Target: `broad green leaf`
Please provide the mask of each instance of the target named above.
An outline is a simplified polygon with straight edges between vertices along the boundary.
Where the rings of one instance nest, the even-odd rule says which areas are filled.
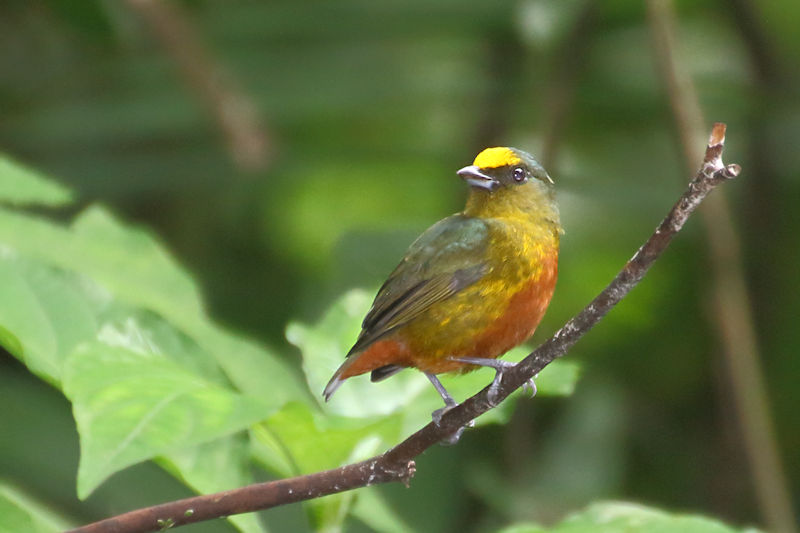
[[[403,520],[387,503],[379,491],[367,489],[358,491],[352,509],[351,513],[370,528],[371,530],[389,533],[410,533],[413,531]]]
[[[231,384],[218,366],[214,357],[198,345],[194,340],[176,329],[157,314],[115,302],[107,302],[98,313],[98,321],[101,325],[101,336],[103,340],[144,351],[150,351],[164,355],[186,370],[214,383],[227,387]]]
[[[74,228],[82,243],[102,243],[116,254],[97,257],[93,275],[99,282],[110,287],[116,295],[131,303],[154,311],[185,332],[216,357],[219,364],[242,392],[259,397],[277,407],[302,393],[296,378],[283,362],[254,343],[231,334],[211,322],[205,314],[198,290],[190,276],[170,257],[162,246],[147,232],[124,226],[103,209],[94,207],[76,220]]]
[[[34,260],[24,260],[9,254],[0,258],[0,328],[7,333],[0,336],[0,342],[27,365],[33,372],[59,386],[63,360],[80,342],[94,341],[100,324],[114,323],[117,328],[126,329],[129,337],[137,336],[160,349],[181,365],[189,368],[216,382],[227,383],[213,358],[190,339],[176,330],[157,315],[115,302],[109,294],[90,280],[56,268],[46,266]]]
[[[158,463],[175,477],[181,480],[198,493],[208,494],[240,487],[253,483],[253,478],[250,465],[250,450],[248,440],[244,434],[235,434],[170,453],[158,459]],[[262,533],[268,531],[253,512],[231,516],[226,518],[241,531],[248,533]]]
[[[180,366],[166,356],[144,349],[142,341],[106,327],[100,334],[101,341],[81,345],[67,359],[64,370],[64,393],[73,402],[73,411],[80,436],[81,454],[78,476],[78,494],[82,499],[111,474],[134,463],[212,440],[246,428],[269,414],[270,407],[258,399],[241,395],[219,386]]]
[[[369,487],[332,495],[306,502],[306,508],[309,512],[316,530],[321,531],[340,531],[341,527],[357,497],[366,492],[370,492]],[[369,435],[355,444],[344,463],[353,463],[375,455],[382,440],[376,435]]]
[[[159,243],[144,231],[126,228],[117,222],[103,208],[95,207],[89,209],[75,221],[71,229],[28,215],[0,209],[0,242],[19,252],[66,269],[90,276],[121,300],[159,312],[167,318],[166,310],[196,315],[200,313],[201,303],[197,291],[188,275],[176,265]]]
[[[307,400],[308,395],[297,376],[282,359],[253,341],[230,333],[205,318],[183,324],[184,330],[191,336],[206,350],[214,355],[219,365],[239,390],[246,394],[260,399],[272,408],[277,408],[292,400]]]
[[[158,312],[167,317],[179,310],[184,313],[201,314],[202,304],[198,290],[188,273],[176,263],[163,246],[145,229],[126,227],[102,207],[92,206],[76,218],[71,227],[73,257],[66,259],[72,267],[90,274],[121,298]]]
[[[20,340],[8,330],[2,326],[0,326],[0,346],[2,346],[10,353],[20,358],[24,355],[24,349]]]
[[[291,403],[252,430],[253,451],[256,459],[263,465],[283,477],[313,472],[331,468],[365,459],[376,454],[398,438],[399,417],[381,417],[369,422],[365,419],[350,419],[336,420],[313,411],[305,403]],[[351,491],[306,502],[306,507],[317,530],[337,530],[346,517],[355,493]]]
[[[544,528],[534,525],[523,524],[512,526],[501,531],[503,533],[664,533],[757,533],[756,529],[734,529],[717,520],[695,515],[675,514],[641,505],[627,502],[599,502],[591,505],[586,509],[569,516],[552,528]]]
[[[72,400],[82,445],[78,485],[82,497],[115,471],[133,463],[243,429],[266,416],[290,398],[303,393],[284,364],[253,343],[223,331],[204,315],[194,283],[147,233],[123,227],[101,209],[90,210],[69,229],[34,217],[0,209],[0,240],[6,247],[0,261],[0,342],[39,375],[59,386],[66,357],[80,344],[85,343],[70,358],[65,394]],[[214,353],[238,387],[255,392],[245,397],[226,389],[227,382],[208,353]],[[174,423],[175,416],[191,421],[190,427]]]
[[[345,381],[325,408],[329,413],[352,417],[367,417],[402,412],[406,419],[406,430],[416,429],[430,420],[430,412],[441,407],[441,400],[426,378],[418,372],[408,369],[380,383],[370,383],[368,376],[358,376]],[[318,323],[312,326],[292,322],[287,328],[287,339],[300,348],[303,354],[303,366],[310,389],[315,395],[319,395],[330,377],[343,361],[348,350],[357,337],[361,322],[371,303],[371,296],[363,290],[352,290],[336,301]],[[559,360],[548,366],[537,379],[538,395],[564,395],[572,393],[579,369],[575,363]],[[439,377],[458,402],[474,394],[491,382],[495,372],[489,369],[483,369],[464,375]],[[501,420],[508,415],[511,404],[507,402],[479,418],[479,424]],[[520,361],[531,350],[521,347],[508,353],[504,358],[513,361]]]
[[[92,207],[78,217],[70,229],[28,215],[0,209],[0,242],[17,251],[56,266],[88,276],[107,290],[118,301],[155,312],[194,340],[217,359],[219,365],[241,391],[254,396],[258,396],[275,407],[304,394],[295,376],[283,361],[252,342],[227,332],[215,324],[206,316],[198,290],[191,278],[169,255],[162,245],[146,231],[125,226],[100,207]]]
[[[313,395],[319,398],[329,378],[343,361],[347,352],[359,333],[361,321],[372,301],[366,291],[356,289],[346,293],[335,302],[316,325],[309,326],[293,322],[288,325],[286,335],[288,340],[302,351],[305,375]],[[377,384],[369,384],[368,377],[354,378],[343,384],[326,406],[327,412],[352,417],[368,417],[391,414],[411,402],[430,386],[425,378],[410,372],[403,372]]]
[[[33,373],[54,384],[60,383],[63,360],[78,343],[93,339],[97,328],[95,319],[88,303],[75,287],[75,280],[66,273],[6,254],[0,257],[0,327],[3,331],[0,341],[7,350],[21,360]]]
[[[497,533],[547,533],[548,530],[535,524],[529,523],[522,523],[506,527]]]
[[[0,153],[0,202],[15,205],[38,205],[57,206],[71,202],[71,194],[66,188],[35,171],[25,167]]]
[[[370,420],[349,419],[340,417],[325,416],[317,412],[304,403],[292,402],[252,429],[254,455],[267,468],[282,476],[298,475],[336,467],[354,461],[366,459],[399,437],[399,426],[397,417],[377,417]]]
[[[44,505],[36,501],[28,495],[13,487],[0,482],[0,530],[4,533],[54,533],[63,531],[69,527],[65,520],[58,516]]]

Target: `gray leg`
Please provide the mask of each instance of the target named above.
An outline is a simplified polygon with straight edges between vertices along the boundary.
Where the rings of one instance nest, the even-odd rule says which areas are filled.
[[[455,361],[493,368],[496,373],[494,378],[489,388],[487,398],[492,406],[497,405],[498,401],[497,396],[499,392],[499,388],[502,378],[503,372],[512,367],[516,366],[516,363],[502,360],[488,358],[466,357],[450,357],[450,359]],[[537,390],[533,378],[523,384],[523,390],[528,386],[531,390],[531,397],[535,396]]]
[[[425,374],[445,403],[445,410],[455,407],[457,404],[453,398],[447,391],[438,379],[435,374],[425,372]],[[434,421],[438,424],[441,418],[441,414],[445,414],[443,412],[438,416],[438,421],[434,415]]]
[[[458,405],[438,379],[435,374],[425,372],[425,374],[445,403],[445,406],[434,411],[432,415],[433,422],[438,426],[440,424],[442,416],[449,410]],[[453,445],[457,443],[466,427],[471,427],[475,424],[473,420],[466,426],[462,427],[455,433],[443,442],[443,444]]]

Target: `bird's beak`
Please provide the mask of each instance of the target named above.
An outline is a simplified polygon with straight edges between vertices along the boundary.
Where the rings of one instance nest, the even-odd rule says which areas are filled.
[[[474,165],[470,165],[457,171],[457,174],[469,184],[469,185],[491,191],[500,183],[490,176],[481,172],[480,168]]]

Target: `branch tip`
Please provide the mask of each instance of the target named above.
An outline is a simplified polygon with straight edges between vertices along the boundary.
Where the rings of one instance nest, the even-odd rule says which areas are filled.
[[[713,126],[708,145],[711,147],[717,145],[724,144],[726,128],[726,123],[716,122]]]

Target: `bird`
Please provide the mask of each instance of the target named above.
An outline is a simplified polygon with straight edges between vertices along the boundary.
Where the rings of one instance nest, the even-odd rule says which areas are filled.
[[[445,407],[433,412],[433,420],[438,424],[443,414],[457,404],[436,376],[442,373],[465,373],[486,365],[496,371],[488,392],[488,400],[494,405],[503,372],[515,364],[497,358],[533,335],[551,300],[557,280],[560,237],[563,232],[555,196],[554,182],[542,166],[527,152],[511,147],[490,147],[481,151],[470,165],[456,171],[470,188],[464,210],[441,220],[420,235],[410,246],[400,262],[380,288],[363,321],[360,334],[322,393],[327,402],[345,379],[370,372],[372,382],[383,380],[406,368],[416,368],[426,375],[444,401]]]

